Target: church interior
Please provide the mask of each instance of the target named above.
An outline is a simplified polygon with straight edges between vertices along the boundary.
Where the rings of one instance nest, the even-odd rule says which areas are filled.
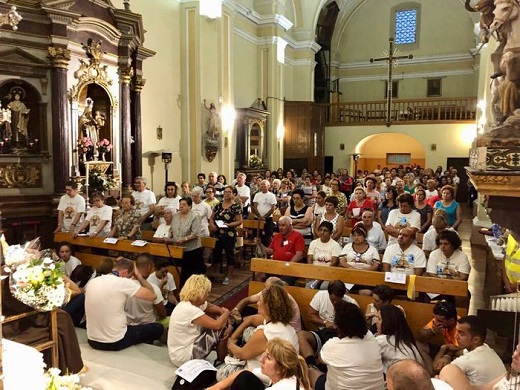
[[[0,13],[6,16],[13,5],[21,18],[14,29],[5,18],[0,33],[0,225],[8,242],[17,245],[40,236],[43,247],[53,247],[58,204],[70,179],[80,184],[87,201],[102,180],[101,190],[114,199],[132,191],[135,177],[147,178],[146,186],[157,195],[164,195],[167,181],[196,183],[199,173],[218,172],[231,183],[240,171],[251,177],[269,170],[318,171],[322,176],[346,168],[354,178],[358,172],[381,172],[382,167],[454,168],[460,179],[456,199],[464,208],[459,234],[473,269],[468,281],[471,298],[467,313],[491,312],[491,296],[503,295],[503,253],[480,232],[496,224],[515,236],[519,229],[520,141],[516,123],[508,125],[496,108],[494,82],[507,76],[497,71],[497,55],[505,41],[497,31],[484,38],[485,8],[494,1],[451,0],[0,0]],[[117,356],[89,349],[84,331],[79,331],[81,351],[91,370],[85,383],[95,389],[170,388],[173,375],[166,348],[157,356],[153,346],[142,345]],[[517,324],[510,315],[501,325],[492,312],[489,318],[508,352],[516,345],[510,340]],[[479,195],[467,201],[475,189]]]

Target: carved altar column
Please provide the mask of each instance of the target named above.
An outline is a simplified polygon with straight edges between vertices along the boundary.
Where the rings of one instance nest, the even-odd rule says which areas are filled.
[[[67,83],[67,69],[71,56],[70,50],[63,48],[50,46],[48,50],[52,68],[51,86],[52,94],[52,140],[54,183],[54,193],[64,193],[66,180],[75,173],[71,171],[70,151],[72,151],[71,136],[68,116]]]
[[[121,157],[121,173],[122,189],[123,193],[130,192],[132,188],[132,164],[131,141],[131,112],[130,89],[130,84],[133,73],[133,68],[129,67],[120,67],[119,72],[121,88],[121,132],[122,130],[121,145],[122,150]],[[136,160],[140,158],[140,156],[136,156]]]
[[[142,175],[142,132],[141,109],[141,93],[146,81],[142,76],[137,75],[134,79],[132,85],[132,110],[134,127],[133,132],[134,141],[133,145],[133,154],[135,157],[132,166],[132,175],[133,177]]]

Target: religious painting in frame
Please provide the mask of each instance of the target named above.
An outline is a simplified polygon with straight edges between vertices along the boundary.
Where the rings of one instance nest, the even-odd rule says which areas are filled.
[[[387,153],[386,157],[387,165],[409,165],[411,161],[411,154],[409,153]]]

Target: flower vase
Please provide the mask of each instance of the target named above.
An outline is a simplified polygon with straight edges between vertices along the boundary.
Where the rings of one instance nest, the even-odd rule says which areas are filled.
[[[103,151],[101,154],[100,152],[101,161],[105,162],[106,161],[105,158],[105,154]]]
[[[87,162],[87,153],[83,153],[82,155],[82,159],[83,163]]]

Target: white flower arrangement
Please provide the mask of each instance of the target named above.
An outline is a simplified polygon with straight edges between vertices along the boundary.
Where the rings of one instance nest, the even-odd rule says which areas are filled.
[[[71,375],[60,376],[61,371],[57,368],[50,368],[45,374],[46,379],[47,381],[45,390],[93,390],[89,387],[85,387],[81,386],[80,381],[79,375],[75,374]]]
[[[40,311],[50,311],[57,307],[61,306],[69,299],[69,291],[64,282],[63,275],[63,264],[60,262],[56,263],[49,257],[41,258],[38,250],[30,249],[31,243],[22,246],[18,245],[6,247],[5,254],[6,271],[11,273],[10,278],[10,289],[13,296],[20,301],[33,308]]]

